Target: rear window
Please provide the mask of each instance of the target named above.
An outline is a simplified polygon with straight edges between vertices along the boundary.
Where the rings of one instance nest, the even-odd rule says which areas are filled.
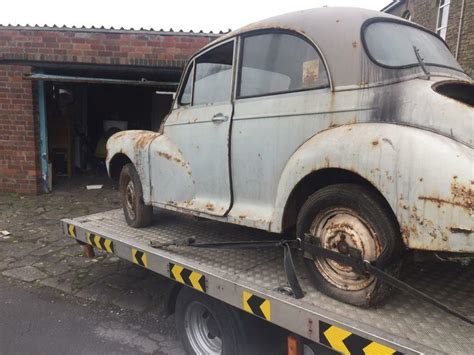
[[[364,31],[364,38],[368,53],[378,64],[390,67],[398,67],[419,66],[415,52],[414,47],[417,48],[426,65],[442,66],[451,68],[462,71],[462,69],[453,56],[443,41],[430,32],[422,30],[412,26],[394,22],[384,22],[382,21],[369,24]]]

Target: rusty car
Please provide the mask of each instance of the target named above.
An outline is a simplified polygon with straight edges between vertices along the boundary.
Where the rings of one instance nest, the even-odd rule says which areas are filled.
[[[154,206],[192,215],[298,237],[309,234],[325,248],[344,254],[351,248],[359,250],[363,258],[397,276],[402,258],[407,250],[435,253],[439,259],[472,258],[474,251],[473,205],[474,167],[473,161],[474,85],[439,36],[418,25],[390,15],[364,9],[327,7],[286,14],[258,22],[221,36],[194,55],[186,66],[171,110],[158,131],[125,131],[115,134],[107,143],[107,164],[109,175],[119,181],[125,217],[129,225],[140,228],[151,224]],[[305,260],[309,276],[319,290],[343,302],[366,307],[380,304],[389,293],[389,287],[373,276],[356,273],[352,268],[328,259],[318,257]]]

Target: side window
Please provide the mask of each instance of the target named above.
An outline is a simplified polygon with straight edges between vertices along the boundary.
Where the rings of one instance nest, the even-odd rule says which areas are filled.
[[[191,65],[188,70],[188,71],[186,75],[185,84],[179,98],[179,104],[183,106],[192,104],[191,103],[192,97],[192,86],[194,74],[194,65]]]
[[[231,93],[232,71],[233,52],[234,42],[231,41],[205,53],[196,59],[196,72],[194,88],[194,94],[193,105],[217,103],[230,101]]]
[[[328,87],[329,83],[326,71],[323,63],[315,48],[309,43],[300,37],[284,33],[268,33],[243,37],[242,60],[237,96],[242,97],[257,96],[262,95],[295,91],[306,89]]]

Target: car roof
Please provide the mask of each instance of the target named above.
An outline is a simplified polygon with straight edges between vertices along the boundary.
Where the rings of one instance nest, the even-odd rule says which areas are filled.
[[[419,68],[404,69],[402,74],[399,69],[382,68],[371,61],[364,50],[361,35],[361,28],[366,20],[376,18],[408,22],[398,17],[376,11],[351,7],[323,7],[284,14],[253,23],[231,32],[210,43],[206,48],[228,39],[247,32],[269,29],[278,29],[296,31],[306,36],[316,44],[326,60],[334,89],[350,89],[364,87],[383,82],[404,75],[417,73]]]

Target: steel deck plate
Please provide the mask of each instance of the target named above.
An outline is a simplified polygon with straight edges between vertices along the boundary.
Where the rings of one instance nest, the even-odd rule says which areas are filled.
[[[242,309],[242,302],[238,295],[241,289],[247,289],[262,297],[269,299],[272,304],[272,322],[315,341],[319,341],[318,321],[324,321],[380,343],[393,346],[402,352],[465,354],[474,353],[474,327],[415,298],[396,292],[386,304],[376,309],[364,309],[344,304],[325,296],[313,288],[301,263],[297,262],[297,273],[305,294],[304,298],[297,300],[280,292],[280,288],[287,285],[283,265],[282,250],[226,250],[198,249],[183,247],[172,247],[165,249],[153,249],[149,247],[150,241],[165,243],[193,236],[199,242],[242,240],[259,240],[278,239],[277,235],[244,227],[207,220],[197,220],[191,217],[164,210],[155,210],[153,227],[134,229],[126,225],[121,209],[62,221],[66,234],[68,223],[78,228],[78,238],[83,240],[86,232],[96,233],[117,243],[116,255],[130,260],[122,246],[144,250],[150,257],[149,268],[168,277],[168,271],[164,265],[171,261],[207,275],[210,295]],[[411,266],[404,273],[403,279],[412,285],[470,316],[474,317],[474,265],[463,267],[449,263],[431,263]],[[155,263],[151,257],[157,258]]]

